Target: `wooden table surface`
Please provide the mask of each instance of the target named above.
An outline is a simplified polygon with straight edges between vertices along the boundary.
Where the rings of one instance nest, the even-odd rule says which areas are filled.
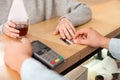
[[[55,28],[57,24],[57,19],[59,18],[55,18],[30,26],[32,27],[29,27],[28,37],[31,41],[34,40],[38,39],[39,40],[46,44],[60,53],[65,59],[65,63],[56,69],[55,70],[59,73],[65,70],[69,67],[83,58],[98,48],[93,48],[83,45],[74,44],[70,45],[65,44],[64,42],[59,39],[59,36],[56,36],[52,34],[55,29]],[[88,22],[89,23],[77,27],[76,29],[78,29],[86,27],[92,27],[103,35],[106,36],[110,37],[114,37],[119,34],[120,34],[120,0],[101,0],[101,3],[100,0],[85,0],[86,2],[91,8],[93,12],[93,16],[92,20]],[[0,37],[0,51],[1,49],[0,58],[0,80],[20,80],[19,74],[12,70],[4,64],[4,59],[3,61],[4,56],[4,52],[2,52],[3,50],[4,44],[11,40],[12,39],[7,37],[3,35],[1,36]],[[81,1],[85,1],[83,0],[78,0]]]

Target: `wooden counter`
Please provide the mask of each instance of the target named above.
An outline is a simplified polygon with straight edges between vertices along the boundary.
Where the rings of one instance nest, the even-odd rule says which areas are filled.
[[[55,18],[50,20],[49,20],[33,25],[29,28],[28,38],[32,41],[37,39],[41,41],[49,46],[60,53],[65,59],[65,63],[56,69],[55,70],[59,73],[64,71],[74,64],[79,61],[85,57],[90,54],[98,48],[93,48],[83,45],[76,45],[78,44],[68,45],[64,43],[64,42],[60,40],[58,35],[56,36],[52,34],[55,29],[55,28],[57,24],[57,19],[59,18]],[[78,29],[86,27],[92,27],[103,35],[106,36],[110,37],[114,37],[119,34],[120,34],[120,0],[104,0],[104,2],[98,3],[97,2],[93,4],[89,3],[93,12],[93,16],[92,20],[88,22],[89,23],[77,27],[76,29]],[[20,80],[19,76],[18,74],[7,67],[5,65],[3,61],[3,59],[4,53],[0,53],[0,80]],[[0,36],[0,40],[1,44],[4,43],[6,43],[11,40],[11,39],[5,36]],[[2,47],[0,45],[0,47],[2,51]],[[95,0],[91,0],[93,1]]]

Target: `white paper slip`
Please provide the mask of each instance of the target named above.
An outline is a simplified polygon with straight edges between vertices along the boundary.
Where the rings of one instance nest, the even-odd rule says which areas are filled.
[[[66,39],[60,38],[61,40],[67,44],[73,44],[73,41]]]

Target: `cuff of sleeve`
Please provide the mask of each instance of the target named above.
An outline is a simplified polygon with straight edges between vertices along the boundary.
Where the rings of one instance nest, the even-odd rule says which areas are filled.
[[[41,69],[42,68],[47,68],[42,64],[40,63],[38,64],[38,61],[32,58],[29,58],[25,60],[22,65],[21,70],[22,72],[22,68],[23,69],[27,68],[28,70],[28,65],[29,67],[34,65],[39,65]]]
[[[45,68],[46,69],[46,67],[34,59],[32,58],[26,59],[23,63],[21,67],[20,74],[21,75],[21,78],[22,80],[32,80],[33,78],[30,77],[33,77],[36,76],[35,73],[38,73],[34,71],[39,71],[37,69],[39,67],[39,69],[44,69]],[[35,79],[35,80],[37,80]],[[38,63],[39,63],[39,64]],[[30,78],[31,78],[31,79]]]
[[[25,60],[23,64],[22,65],[20,75],[21,73],[21,79],[24,80],[34,80],[32,79],[37,80],[69,80],[64,77],[59,75],[53,71],[48,69],[41,63],[32,58],[28,58],[30,59]]]
[[[116,59],[120,59],[120,39],[114,38],[113,37],[110,41],[109,46],[108,48],[112,56],[116,58]]]

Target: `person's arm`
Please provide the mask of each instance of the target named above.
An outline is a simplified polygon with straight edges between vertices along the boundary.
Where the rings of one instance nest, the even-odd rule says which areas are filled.
[[[69,80],[67,79],[66,78],[51,70],[50,70],[44,66],[44,65],[32,58],[28,58],[30,59],[25,60],[22,65],[21,70],[20,74],[21,72],[21,76],[22,80]]]
[[[60,17],[59,22],[55,31],[54,30],[54,34],[60,34],[61,38],[65,39],[69,39],[69,40],[73,39],[74,36],[76,32],[75,26],[83,24],[89,21],[92,17],[92,12],[90,8],[86,5],[83,3],[81,3],[75,0],[65,0],[67,1],[64,0],[64,2],[65,2],[63,6],[64,6],[65,4],[69,6],[66,6],[68,10],[68,13]],[[62,6],[61,4],[60,6]]]
[[[120,39],[115,38],[111,38],[109,43],[109,47],[108,48],[112,56],[115,57],[115,58],[120,60]]]
[[[69,80],[67,79],[55,72],[51,70],[50,70],[47,68],[42,64],[36,60],[32,58],[31,59],[32,53],[32,48],[30,42],[25,38],[21,39],[20,41],[16,41],[8,42],[10,43],[6,46],[5,51],[4,60],[6,65],[10,67],[12,69],[16,71],[20,74],[22,80]]]
[[[85,28],[78,30],[75,35],[74,38],[74,43],[83,44],[88,45],[92,47],[97,47],[108,48],[110,39],[106,37],[105,37],[92,28]]]
[[[112,39],[105,37],[92,28],[86,28],[78,30],[76,34],[75,33],[74,41],[75,43],[88,45],[92,47],[100,47],[108,49],[110,51],[111,55],[117,59],[120,59],[120,39],[114,38],[110,38]]]
[[[92,17],[92,11],[91,10],[87,5],[76,0],[67,0],[68,4],[68,6],[70,9],[70,13],[67,14],[62,17],[65,17],[72,22],[73,25],[75,26],[83,24],[89,21]]]
[[[15,23],[14,23],[10,21],[9,21],[5,23],[2,28],[2,31],[5,35],[15,38],[19,37],[19,30],[15,29],[15,25],[16,27]]]

